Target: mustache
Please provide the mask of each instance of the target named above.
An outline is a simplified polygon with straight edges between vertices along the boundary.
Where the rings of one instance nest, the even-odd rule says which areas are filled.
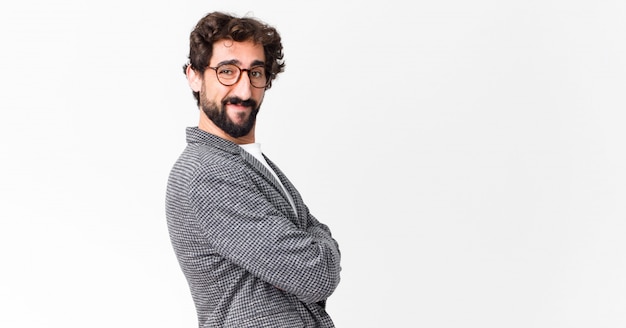
[[[228,104],[239,105],[247,107],[256,108],[257,108],[257,102],[253,99],[242,100],[241,98],[237,97],[230,97],[228,98],[227,98],[222,101],[222,105],[224,106]]]

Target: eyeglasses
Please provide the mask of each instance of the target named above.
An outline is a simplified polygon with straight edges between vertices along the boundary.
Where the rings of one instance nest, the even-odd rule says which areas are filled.
[[[225,64],[215,67],[206,67],[215,70],[218,81],[225,86],[231,86],[239,82],[243,72],[248,72],[248,75],[251,85],[256,88],[265,88],[268,84],[268,80],[264,66],[255,66],[248,69],[243,69],[235,65],[231,64]]]

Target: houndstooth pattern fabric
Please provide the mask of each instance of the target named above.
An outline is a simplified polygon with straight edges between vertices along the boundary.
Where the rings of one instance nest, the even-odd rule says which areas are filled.
[[[293,198],[297,211],[296,215],[278,182],[262,163],[236,144],[205,132],[195,127],[187,128],[187,146],[171,170],[166,193],[166,215],[171,241],[180,265],[189,285],[196,308],[200,327],[231,327],[235,328],[256,327],[335,327],[324,308],[326,299],[332,294],[340,280],[340,251],[328,228],[311,215],[298,192],[277,166],[266,157],[267,161]]]

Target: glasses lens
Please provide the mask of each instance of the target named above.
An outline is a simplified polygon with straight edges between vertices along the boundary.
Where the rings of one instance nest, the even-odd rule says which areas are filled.
[[[267,77],[265,72],[265,68],[262,66],[258,66],[256,67],[252,67],[249,71],[249,76],[251,84],[255,87],[260,88],[264,88],[267,84]]]
[[[240,69],[234,65],[226,64],[228,65],[222,65],[217,67],[216,71],[219,81],[225,85],[230,85],[234,84],[238,81],[240,73]]]

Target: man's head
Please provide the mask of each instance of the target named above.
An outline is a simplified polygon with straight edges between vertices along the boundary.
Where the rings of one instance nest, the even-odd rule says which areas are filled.
[[[215,125],[232,137],[236,138],[247,135],[254,126],[256,115],[262,102],[265,90],[271,87],[271,83],[284,68],[281,38],[275,29],[253,18],[237,18],[217,11],[207,15],[200,20],[190,35],[189,63],[183,67],[199,107]]]

